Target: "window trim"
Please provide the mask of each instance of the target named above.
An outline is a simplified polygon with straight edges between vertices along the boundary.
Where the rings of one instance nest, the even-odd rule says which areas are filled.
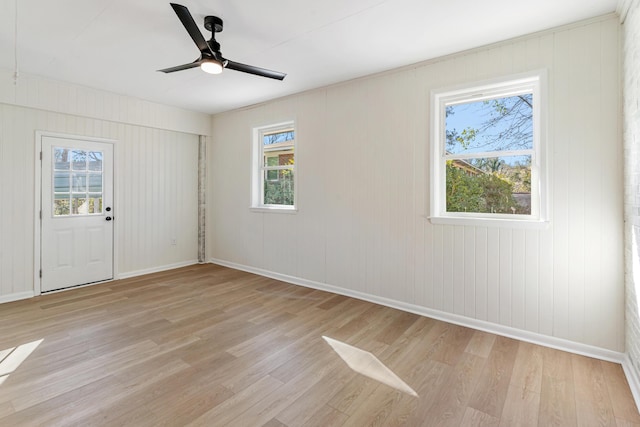
[[[431,108],[430,121],[431,125],[429,173],[430,183],[430,202],[428,219],[434,224],[449,224],[495,226],[508,226],[518,228],[546,228],[549,221],[549,196],[547,175],[548,167],[546,152],[547,135],[546,130],[547,99],[546,92],[546,69],[508,76],[497,79],[460,85],[431,91]],[[469,155],[446,155],[445,144],[446,123],[444,113],[447,105],[511,96],[529,92],[533,93],[534,100],[533,113],[533,150],[516,150],[516,154],[522,151],[532,151],[532,161],[531,169],[532,179],[532,215],[461,212],[446,212],[446,161],[458,157],[469,158]],[[494,152],[506,155],[515,151],[504,151]]]
[[[250,210],[258,212],[281,212],[292,213],[297,212],[298,174],[297,144],[298,134],[295,121],[294,119],[274,124],[266,125],[252,128],[252,170],[251,201]],[[263,135],[267,133],[273,133],[286,130],[293,130],[294,136],[293,142],[294,164],[291,166],[273,166],[266,169],[262,166],[262,161],[264,154]],[[293,191],[294,205],[286,205],[264,204],[264,192],[265,170],[292,170],[294,174],[293,179],[294,190]]]

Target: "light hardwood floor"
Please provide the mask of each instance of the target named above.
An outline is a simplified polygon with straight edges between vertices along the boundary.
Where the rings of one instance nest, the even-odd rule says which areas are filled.
[[[93,286],[0,305],[0,411],[0,426],[62,425],[203,426],[357,426],[376,425],[517,426],[524,425],[555,426],[640,426],[640,418],[620,366],[457,326],[346,297],[300,287],[214,265],[202,265]],[[347,363],[370,376],[401,379],[414,393],[390,381],[381,382],[352,370]]]

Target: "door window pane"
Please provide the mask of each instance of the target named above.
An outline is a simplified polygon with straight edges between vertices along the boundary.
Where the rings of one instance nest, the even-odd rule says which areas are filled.
[[[70,170],[70,150],[65,148],[54,148],[53,156],[54,160],[54,170]]]
[[[70,172],[54,172],[54,192],[57,193],[62,193],[60,192],[66,193],[70,192]]]
[[[72,214],[88,214],[88,206],[87,199],[85,195],[72,195]]]
[[[102,197],[101,195],[97,195],[91,194],[90,196],[89,194],[88,205],[88,213],[91,214],[100,214],[103,212],[102,207]]]
[[[70,194],[56,194],[55,196],[53,209],[54,213],[53,212],[54,216],[70,215],[70,204],[69,202],[70,198]]]
[[[102,175],[100,174],[90,174],[88,180],[89,178],[89,191],[93,193],[102,192]]]
[[[88,155],[88,167],[89,171],[102,171],[102,160],[103,156],[102,152],[89,152]]]
[[[87,152],[78,150],[72,150],[72,166],[73,170],[78,171],[83,171],[87,169]]]
[[[74,193],[85,192],[87,191],[87,175],[85,174],[74,173],[72,178],[73,184],[72,188]]]

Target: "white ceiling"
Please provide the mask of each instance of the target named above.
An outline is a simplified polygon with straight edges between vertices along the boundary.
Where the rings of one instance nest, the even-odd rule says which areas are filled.
[[[15,8],[18,4],[17,49],[18,69],[23,72],[110,91],[201,112],[216,113],[402,66],[498,41],[615,11],[617,0],[242,0],[173,0],[188,7],[207,40],[210,34],[203,27],[204,15],[215,15],[224,19],[224,31],[216,36],[224,56],[232,60],[288,73],[283,82],[228,70],[219,75],[209,75],[196,68],[171,74],[160,73],[155,70],[191,62],[200,54],[167,1],[147,0],[0,0],[0,69],[15,70]]]

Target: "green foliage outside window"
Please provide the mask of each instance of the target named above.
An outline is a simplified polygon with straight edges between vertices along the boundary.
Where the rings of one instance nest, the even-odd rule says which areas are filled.
[[[274,181],[264,180],[264,204],[273,205],[294,205],[294,188],[293,171],[289,170],[281,170],[279,171],[268,171],[271,172],[278,172],[278,179]]]
[[[446,167],[446,212],[468,212],[514,214],[529,214],[529,208],[522,206],[513,198],[514,185],[509,179],[502,177],[497,173],[489,173],[469,174],[464,169],[454,166],[452,162],[448,161]]]

